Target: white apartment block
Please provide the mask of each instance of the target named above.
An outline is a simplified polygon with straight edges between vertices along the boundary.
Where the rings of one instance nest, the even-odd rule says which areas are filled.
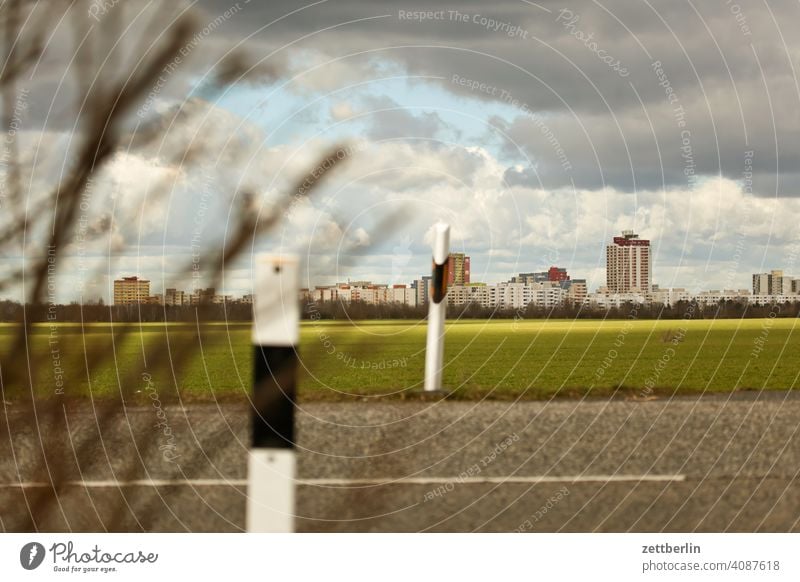
[[[553,307],[564,303],[567,293],[557,282],[547,282],[543,283],[499,283],[495,285],[468,285],[464,286],[456,285],[449,288],[447,296],[448,305],[454,306],[472,304],[480,304],[483,308],[523,309],[531,304],[541,307]]]
[[[484,307],[491,307],[491,299],[486,285],[469,285],[465,286],[459,285],[455,285],[448,288],[447,297],[447,301],[450,306],[471,304],[476,303]]]
[[[606,309],[617,308],[621,308],[629,304],[645,304],[649,302],[648,295],[643,293],[591,293],[587,297],[584,303],[593,308]]]
[[[367,282],[360,282],[356,284],[348,283],[342,283],[332,286],[318,286],[311,290],[302,290],[301,296],[315,302],[324,302],[337,301],[348,303],[355,301],[362,301],[369,304],[401,303],[413,306],[417,305],[417,290],[404,285],[395,285],[391,287],[385,284],[374,284]]]
[[[800,300],[800,297],[793,295],[751,295],[749,301],[754,305],[760,305],[782,304],[795,302]]]
[[[391,290],[391,298],[392,302],[408,305],[413,307],[417,305],[417,294],[416,289],[405,285],[394,285]]]
[[[746,289],[738,290],[715,290],[703,291],[697,294],[694,298],[698,303],[705,304],[717,304],[721,302],[732,301],[746,303],[753,302],[754,296]]]
[[[796,279],[792,277],[784,275],[782,270],[773,270],[769,273],[761,273],[753,274],[752,294],[757,296],[768,295],[773,295],[777,296],[784,295],[797,295],[800,288]]]
[[[658,289],[653,291],[647,296],[650,301],[654,303],[670,306],[675,304],[680,301],[691,301],[693,298],[693,294],[684,288],[668,288],[666,289]]]

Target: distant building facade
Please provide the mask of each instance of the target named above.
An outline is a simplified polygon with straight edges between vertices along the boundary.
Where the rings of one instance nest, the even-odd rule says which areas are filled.
[[[189,304],[189,299],[185,292],[186,291],[178,290],[173,288],[169,288],[165,290],[164,299],[164,304],[168,306],[180,306]]]
[[[136,276],[118,278],[113,283],[113,299],[115,305],[127,305],[143,303],[147,303],[150,297],[150,280],[140,279]]]
[[[448,290],[447,299],[448,305],[453,306],[475,304],[485,308],[514,309],[523,309],[530,305],[542,307],[552,307],[563,304],[568,292],[556,282],[547,281],[542,283],[505,282],[494,285],[478,284],[462,285],[455,285]]]
[[[555,266],[551,266],[547,274],[547,280],[555,282],[567,281],[571,280],[565,268],[560,268]]]
[[[549,280],[548,277],[548,272],[532,272],[530,273],[521,273],[516,276],[513,276],[510,281],[512,283],[524,283],[529,284],[538,283],[542,283]]]
[[[532,284],[548,282],[556,282],[569,281],[570,279],[567,269],[555,266],[551,266],[548,271],[525,273],[521,273],[511,278],[510,283],[519,283]]]
[[[613,243],[607,246],[606,250],[607,288],[611,294],[628,293],[647,293],[651,291],[651,274],[652,260],[649,240],[640,239],[632,230],[622,231],[622,237],[613,237]]]
[[[192,294],[189,297],[189,305],[206,305],[215,303],[216,289],[214,288],[199,288],[194,290]]]
[[[464,253],[451,253],[448,262],[448,285],[466,285],[470,283],[470,257],[465,255]]]
[[[795,278],[784,275],[783,270],[773,270],[769,273],[763,273],[753,274],[752,279],[752,293],[757,296],[764,295],[796,295],[800,286]]]
[[[408,305],[413,307],[417,305],[416,289],[403,284],[397,284],[392,286],[392,302]]]
[[[585,279],[574,279],[569,281],[569,285],[564,286],[562,283],[562,288],[565,288],[567,293],[566,297],[572,304],[583,304],[588,296],[588,287]]]
[[[411,286],[414,290],[416,301],[416,305],[422,306],[428,304],[432,276],[424,276],[412,282]]]

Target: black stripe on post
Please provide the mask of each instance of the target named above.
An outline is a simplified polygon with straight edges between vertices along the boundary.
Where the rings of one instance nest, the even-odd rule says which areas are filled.
[[[447,260],[442,264],[440,265],[433,262],[432,277],[432,299],[434,303],[441,303],[447,293],[448,278],[449,272],[449,260]]]
[[[275,346],[254,346],[254,378],[252,442],[252,448],[294,448],[294,421],[296,389],[296,375],[298,355],[295,347]]]

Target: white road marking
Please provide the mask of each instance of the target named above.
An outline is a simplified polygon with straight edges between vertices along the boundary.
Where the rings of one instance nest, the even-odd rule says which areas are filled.
[[[152,480],[147,479],[143,480],[129,480],[125,481],[107,480],[73,480],[61,482],[60,486],[74,487],[97,488],[140,487],[185,486],[247,486],[247,479],[241,479],[158,479]],[[45,482],[29,482],[25,482],[0,484],[0,488],[52,488],[53,484]]]
[[[328,486],[403,484],[431,485],[452,483],[463,484],[507,484],[566,483],[630,482],[662,482],[685,481],[686,475],[578,475],[576,476],[517,476],[451,477],[430,477],[391,479],[321,479],[299,480],[300,484]]]
[[[426,477],[393,479],[389,478],[351,479],[336,478],[298,479],[297,485],[342,487],[355,486],[408,485],[471,484],[526,484],[549,483],[595,483],[636,482],[681,482],[686,480],[686,476],[677,474],[667,475],[648,474],[650,475],[587,475],[565,476],[505,476],[464,477]],[[195,487],[224,486],[242,487],[248,484],[247,479],[146,479],[121,481],[109,480],[65,481],[60,486],[94,488],[189,486]],[[4,483],[0,484],[1,489],[53,488],[51,483],[26,481],[28,482]]]

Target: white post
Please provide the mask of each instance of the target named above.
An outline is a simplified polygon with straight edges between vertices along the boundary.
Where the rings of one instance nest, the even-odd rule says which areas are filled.
[[[442,389],[442,373],[444,346],[444,327],[446,311],[446,299],[448,280],[449,246],[450,226],[439,221],[434,227],[433,260],[432,280],[429,295],[429,309],[427,335],[424,391],[437,391]]]
[[[251,532],[293,532],[295,509],[295,459],[294,422],[297,358],[297,346],[299,339],[299,262],[296,256],[258,255],[255,260],[254,269],[253,336],[254,358],[252,443],[248,461],[247,529]]]

